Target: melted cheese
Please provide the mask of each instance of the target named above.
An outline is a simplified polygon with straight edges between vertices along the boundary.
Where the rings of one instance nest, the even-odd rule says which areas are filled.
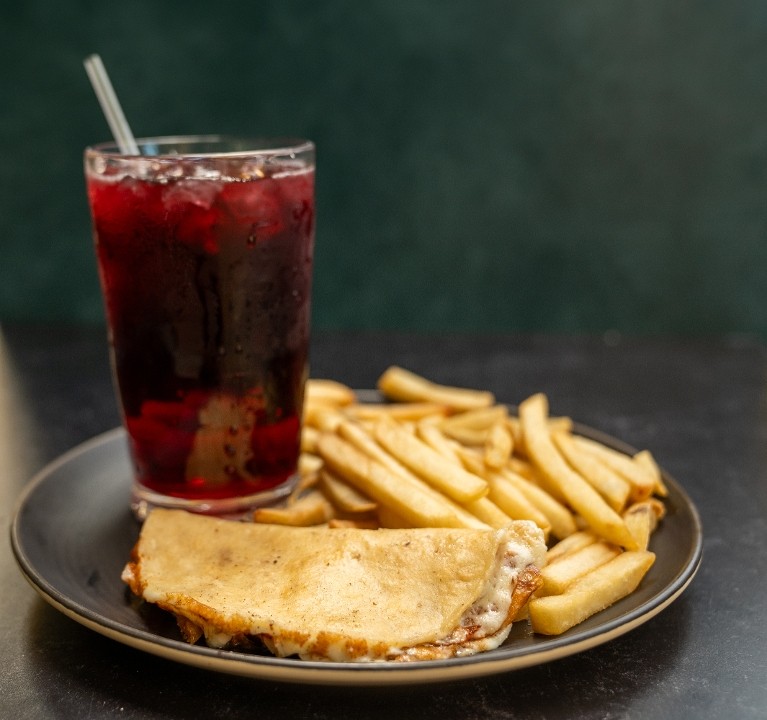
[[[534,567],[540,560],[527,545],[509,539],[506,543],[499,544],[493,571],[488,577],[482,594],[464,613],[457,628],[446,638],[434,644],[434,657],[445,655],[464,656],[497,648],[505,641],[511,630],[512,620],[509,616],[515,589],[521,572],[528,568]],[[399,659],[430,659],[423,654],[430,652],[422,646],[414,648],[398,649],[392,654],[406,656]],[[440,647],[445,647],[445,653],[438,652]]]

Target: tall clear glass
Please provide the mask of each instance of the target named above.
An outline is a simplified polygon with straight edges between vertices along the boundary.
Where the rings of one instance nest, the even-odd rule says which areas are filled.
[[[85,150],[85,174],[116,386],[134,465],[133,510],[140,519],[154,506],[175,507],[218,515],[237,515],[289,493],[297,473],[304,388],[307,375],[315,214],[314,192],[315,150],[310,141],[241,139],[218,137],[177,137],[139,140],[140,156],[122,156],[114,145],[98,145]]]

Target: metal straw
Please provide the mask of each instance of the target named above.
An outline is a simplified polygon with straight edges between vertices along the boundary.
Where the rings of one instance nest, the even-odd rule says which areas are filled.
[[[92,54],[84,60],[85,68],[120,152],[126,155],[140,155],[139,149],[128,124],[102,61],[98,54]]]

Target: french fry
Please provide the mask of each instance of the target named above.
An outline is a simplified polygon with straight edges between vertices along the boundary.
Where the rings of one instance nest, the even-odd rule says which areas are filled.
[[[525,444],[535,465],[562,494],[573,509],[582,515],[594,531],[605,539],[617,545],[632,550],[636,548],[636,542],[627,527],[625,522],[583,478],[569,467],[557,450],[550,436],[547,423],[548,405],[546,397],[542,394],[536,394],[524,401],[519,408]]]
[[[651,497],[650,499],[636,503],[629,507],[623,514],[624,520],[637,541],[638,549],[647,550],[651,534],[656,529],[658,521],[665,515],[665,506],[659,501]]]
[[[377,510],[377,503],[352,486],[335,476],[327,470],[322,470],[319,474],[319,487],[336,508],[343,512],[356,514],[371,512]]]
[[[317,525],[328,522],[334,515],[333,508],[329,501],[319,491],[310,490],[292,503],[283,507],[268,507],[256,509],[253,513],[253,521],[259,523],[276,524],[294,526],[308,526]]]
[[[416,423],[411,420],[405,420],[397,423],[400,428],[405,431],[411,435],[416,435]]]
[[[350,405],[344,408],[345,413],[350,417],[360,420],[369,420],[376,421],[382,417],[388,417],[400,421],[410,420],[417,421],[432,417],[443,417],[448,414],[449,408],[443,404],[423,402],[424,403],[406,403],[402,404],[390,403],[371,403]]]
[[[417,434],[419,438],[447,459],[457,464],[462,464],[459,455],[453,443],[444,436],[440,428],[428,422],[422,422],[417,425]],[[492,527],[501,528],[511,523],[511,518],[486,497],[466,504],[466,509],[473,515]]]
[[[512,456],[505,470],[511,472],[524,478],[561,504],[567,506],[567,500],[558,486],[551,482],[530,459],[521,459],[516,456]]]
[[[413,422],[417,422],[419,424],[429,424],[437,426],[443,421],[444,417],[445,416],[441,413],[437,414],[425,415],[423,417]]]
[[[301,477],[318,472],[322,465],[322,459],[315,453],[303,452],[299,454],[298,467],[298,473]]]
[[[507,526],[512,522],[511,518],[489,499],[486,497],[465,504],[465,508],[473,515],[489,526],[495,528],[502,528]]]
[[[629,482],[615,472],[595,455],[581,449],[574,441],[572,435],[561,431],[550,433],[555,444],[568,463],[588,482],[601,494],[611,508],[617,512],[622,512],[631,492],[631,486]]]
[[[303,414],[303,424],[304,428],[310,427],[323,431],[334,431],[337,426],[343,421],[344,416],[336,406],[320,403],[305,406]]]
[[[459,503],[466,503],[483,497],[488,493],[487,483],[481,478],[466,471],[461,467],[451,462],[414,436],[404,431],[393,422],[382,420],[376,426],[374,435],[377,441],[389,451],[399,461],[430,484]]]
[[[494,503],[510,517],[516,520],[523,519],[531,520],[543,530],[546,537],[551,530],[551,526],[546,516],[540,511],[502,475],[498,473],[492,472],[487,474],[487,481],[489,488],[489,499]]]
[[[645,551],[627,551],[619,554],[611,560],[576,581],[562,594],[535,598],[529,602],[529,615],[533,631],[540,634],[557,635],[562,633],[611,605],[634,591],[654,562],[655,554]]]
[[[514,443],[515,451],[522,460],[528,460],[529,456],[525,443],[522,430],[521,422],[519,417],[510,416],[507,421]],[[572,432],[573,423],[571,418],[559,416],[561,417],[548,417],[547,420],[548,427],[550,432],[558,432],[556,431],[568,432]]]
[[[585,530],[591,529],[588,523],[581,515],[575,514],[574,517],[578,531]]]
[[[668,490],[663,479],[662,474],[652,454],[647,450],[642,450],[633,456],[633,460],[639,465],[645,468],[654,478],[654,493],[660,497],[668,497]]]
[[[417,424],[416,432],[417,436],[434,450],[453,462],[460,463],[461,461],[455,446],[443,433],[439,427],[428,421],[422,421]]]
[[[483,478],[488,469],[485,464],[483,454],[475,448],[468,447],[464,445],[456,444],[455,451],[458,456],[462,466],[469,472]]]
[[[484,460],[486,465],[491,468],[498,469],[506,465],[510,457],[513,450],[513,440],[507,425],[504,422],[500,421],[492,425],[488,432],[484,447]]]
[[[498,422],[508,418],[508,409],[503,405],[491,405],[493,406],[483,407],[458,413],[450,416],[441,422],[441,426],[444,431],[454,428],[466,428],[474,430],[487,430]]]
[[[507,424],[512,437],[515,449],[515,453],[520,456],[520,459],[527,460],[527,452],[524,446],[524,441],[521,424],[519,417],[511,416],[507,420]]]
[[[454,522],[454,515],[449,505],[414,484],[408,482],[362,452],[348,442],[333,434],[325,433],[318,440],[318,449],[325,463],[335,472],[374,500],[391,508],[408,522],[417,527],[451,527]]]
[[[621,552],[618,547],[600,540],[599,542],[591,543],[552,564],[548,564],[541,571],[543,586],[541,590],[541,595],[562,594],[574,581],[615,557]]]
[[[301,431],[300,446],[302,452],[312,453],[316,453],[316,442],[320,431],[316,427],[304,426]]]
[[[305,403],[310,404],[315,403],[319,403],[336,406],[344,406],[356,402],[357,396],[354,390],[347,386],[334,380],[313,378],[307,380],[305,387]]]
[[[348,421],[341,424],[338,429],[339,435],[374,460],[383,465],[394,474],[402,478],[411,484],[419,486],[422,490],[437,497],[441,503],[447,503],[456,517],[453,525],[461,527],[478,528],[488,527],[477,516],[450,498],[440,493],[413,473],[377,443],[371,433],[355,422]]]
[[[577,528],[574,517],[568,508],[551,496],[547,492],[525,478],[505,468],[501,473],[505,479],[527,498],[527,500],[545,516],[551,528],[551,532],[557,539],[561,540],[576,532]]]
[[[416,374],[396,366],[391,366],[380,376],[377,385],[380,392],[389,399],[407,403],[418,402],[430,402],[446,405],[455,410],[467,410],[479,407],[485,407],[494,403],[494,397],[491,392],[459,388],[437,384],[426,379]]]
[[[372,434],[374,426],[369,431],[364,427],[356,422],[347,420],[340,424],[337,429],[338,435],[348,441],[371,458],[382,464],[394,473],[409,479],[415,479],[411,472],[377,443]]]
[[[459,426],[442,426],[443,432],[450,438],[466,446],[477,446],[482,447],[486,443],[488,435],[488,429],[484,428],[476,428],[458,425]]]
[[[574,436],[574,441],[581,447],[597,456],[607,465],[627,480],[632,486],[630,497],[631,501],[641,501],[651,496],[656,484],[656,479],[653,473],[640,463],[635,462],[633,458],[594,440],[580,436]]]
[[[651,526],[655,519],[652,511],[648,506],[640,507],[632,506],[632,509],[626,511],[623,516],[626,523],[630,531],[635,538],[638,549],[643,550],[647,550],[649,546],[649,542],[652,531]]]
[[[470,527],[486,529],[488,526],[449,498],[436,491],[423,481],[410,475],[400,475],[370,457],[347,441],[333,434],[327,433],[320,437],[318,448],[326,464],[341,477],[367,495],[403,518],[408,526],[423,527]]]
[[[557,562],[575,552],[599,540],[595,534],[589,531],[577,531],[558,542],[549,549],[546,556],[547,560],[547,566]]]
[[[494,426],[500,423],[505,425],[505,422],[508,418],[508,409],[502,405],[493,405],[491,406],[470,410],[449,416],[440,423],[440,427],[447,436],[465,445],[474,446],[485,446],[490,438],[490,434]],[[512,443],[510,436],[505,442]],[[510,431],[505,427],[506,432],[510,435]]]
[[[507,464],[507,469],[531,482],[535,482],[536,472],[534,468],[530,462],[515,455],[513,455],[509,460]]]

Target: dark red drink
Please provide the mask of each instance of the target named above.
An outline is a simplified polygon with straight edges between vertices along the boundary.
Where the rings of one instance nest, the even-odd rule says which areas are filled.
[[[300,422],[307,365],[314,224],[314,169],[312,160],[293,153],[290,157],[250,160],[228,157],[193,161],[174,159],[129,171],[119,163],[88,168],[87,180],[101,280],[106,303],[112,353],[125,424],[130,437],[139,492],[152,504],[178,504],[163,498],[175,498],[208,509],[229,508],[271,495],[295,474],[300,443]]]

